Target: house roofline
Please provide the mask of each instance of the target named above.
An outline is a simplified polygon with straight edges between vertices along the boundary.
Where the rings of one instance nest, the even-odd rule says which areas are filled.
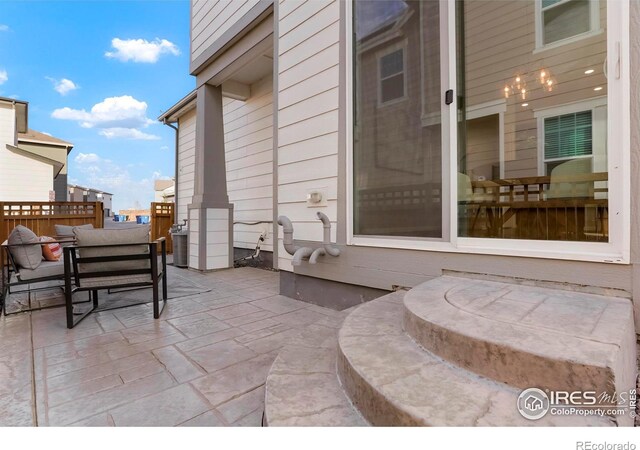
[[[33,153],[27,150],[19,148],[19,147],[8,144],[5,146],[9,150],[15,153],[32,159],[38,161],[46,163],[52,165],[55,171],[54,178],[58,176],[64,166],[64,164],[58,161],[42,156]]]
[[[93,188],[90,188],[79,185],[73,184],[67,184],[67,189],[72,188],[76,188],[81,189],[87,191],[91,191],[100,194],[104,194],[113,196],[114,194],[104,191]]]
[[[158,118],[159,121],[163,123],[175,123],[177,119],[195,107],[195,103],[197,95],[197,91],[193,90],[188,94],[177,102],[161,115]]]

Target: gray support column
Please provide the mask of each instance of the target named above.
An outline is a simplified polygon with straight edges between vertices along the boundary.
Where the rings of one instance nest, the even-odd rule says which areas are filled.
[[[222,96],[221,86],[211,86],[206,84],[197,89],[197,104],[195,155],[195,179],[194,194],[191,207],[206,208],[228,207],[229,202],[227,191],[223,119]]]
[[[189,225],[189,267],[199,270],[211,270],[232,267],[233,263],[233,207],[229,203],[227,191],[222,96],[222,87],[204,84],[197,89],[197,103],[194,187],[192,202],[188,207]]]

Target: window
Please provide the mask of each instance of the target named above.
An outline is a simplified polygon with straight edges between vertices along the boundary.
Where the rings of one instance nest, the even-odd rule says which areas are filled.
[[[347,145],[353,150],[348,153],[349,222],[348,245],[615,262],[629,262],[629,151],[629,37],[624,27],[608,26],[629,18],[629,3],[612,0],[587,1],[569,0],[505,0],[498,2],[461,2],[390,0],[358,0],[346,6],[353,18],[353,45],[346,50],[354,65],[348,69],[348,112]],[[445,90],[454,90],[453,107],[445,103]],[[395,90],[382,83],[396,77]],[[544,47],[544,52],[530,51],[535,47]]]
[[[439,120],[422,127],[422,114],[435,114],[441,111],[440,67],[439,62],[440,36],[439,1],[390,1],[368,0],[354,2],[354,93],[353,173],[354,181],[354,234],[370,236],[396,236],[441,239],[443,231],[442,222],[442,170],[441,125]],[[431,58],[422,58],[423,52],[430,52]]]
[[[609,242],[609,178],[606,147],[607,81],[604,66],[606,58],[606,35],[602,33],[591,40],[576,42],[570,52],[562,48],[549,48],[544,54],[523,50],[519,42],[527,36],[525,28],[514,29],[508,22],[499,17],[490,18],[490,10],[483,15],[473,9],[474,14],[464,14],[464,57],[458,71],[464,82],[464,107],[461,111],[458,168],[458,233],[460,237],[548,241],[576,241]],[[590,29],[575,24],[588,23],[591,2],[579,0],[538,0],[542,10],[546,43],[558,41]],[[504,143],[502,176],[490,168],[500,163],[495,147],[497,125],[475,125],[472,113],[482,100],[494,99],[501,95],[506,105],[502,135]],[[523,10],[521,1],[505,1],[501,3],[505,16]],[[506,37],[499,45],[482,37],[500,32]],[[481,65],[475,55],[484,55]],[[529,22],[535,21],[530,7]],[[471,8],[471,3],[464,3],[462,8]]]
[[[599,27],[599,19],[598,2],[591,0],[537,0],[536,35],[536,47],[539,48],[580,36],[595,30]]]
[[[384,104],[396,100],[401,99],[405,97],[404,49],[401,48],[384,55],[380,57],[379,62],[380,90],[380,104]]]
[[[560,116],[544,118],[544,162],[546,175],[550,175],[553,170],[561,164],[577,158],[591,159],[593,138],[592,133],[592,111],[584,111]]]

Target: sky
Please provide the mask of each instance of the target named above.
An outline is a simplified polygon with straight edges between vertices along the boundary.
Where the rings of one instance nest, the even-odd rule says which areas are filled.
[[[29,102],[29,127],[75,144],[68,158],[68,182],[113,193],[113,210],[142,206],[146,208],[154,198],[153,179],[174,177],[175,133],[173,129],[158,122],[157,117],[192,90],[196,80],[189,73],[189,1],[32,1],[0,0],[0,96],[15,98]]]

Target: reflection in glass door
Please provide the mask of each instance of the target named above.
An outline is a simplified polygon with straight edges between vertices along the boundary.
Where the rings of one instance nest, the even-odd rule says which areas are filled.
[[[606,47],[606,1],[564,0],[466,0],[457,2],[458,68],[459,86],[461,90],[458,165],[458,235],[464,237],[608,242],[607,110]]]
[[[431,0],[373,0],[353,2],[354,106],[353,156],[354,178],[354,235],[400,236],[435,238],[442,238],[442,143],[441,107],[439,2]]]

